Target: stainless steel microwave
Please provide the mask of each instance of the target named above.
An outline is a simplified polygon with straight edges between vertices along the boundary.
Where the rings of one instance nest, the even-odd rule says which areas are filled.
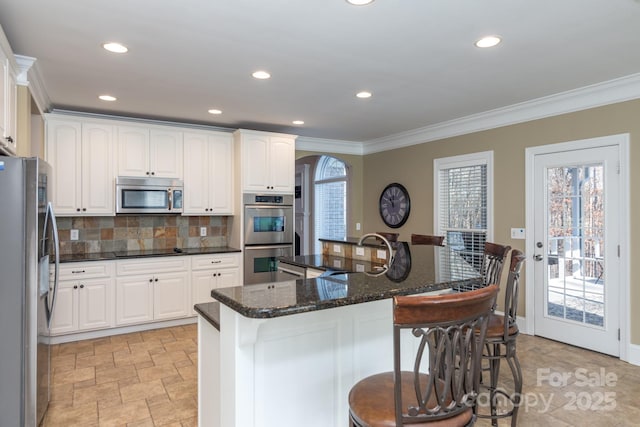
[[[116,177],[116,214],[168,214],[173,213],[178,214],[183,211],[183,180],[168,178]]]

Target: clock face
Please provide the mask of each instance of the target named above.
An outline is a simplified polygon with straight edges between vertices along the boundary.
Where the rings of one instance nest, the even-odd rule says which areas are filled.
[[[393,261],[386,273],[387,277],[395,282],[401,282],[407,278],[411,270],[411,255],[407,242],[400,242],[395,245],[396,247]]]
[[[380,197],[379,204],[380,215],[386,225],[392,228],[399,228],[407,221],[410,211],[410,202],[409,195],[405,187],[398,183],[391,183],[383,191]]]

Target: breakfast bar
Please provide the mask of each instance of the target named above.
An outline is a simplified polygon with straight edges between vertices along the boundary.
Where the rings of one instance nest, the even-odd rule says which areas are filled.
[[[397,243],[394,247],[396,257],[390,268],[307,279],[217,289],[210,292],[218,302],[195,305],[198,313],[199,425],[204,426],[341,426],[346,424],[348,411],[347,396],[352,385],[364,376],[392,369],[392,308],[390,300],[393,296],[445,292],[476,287],[481,284],[480,275],[461,254],[448,248]]]

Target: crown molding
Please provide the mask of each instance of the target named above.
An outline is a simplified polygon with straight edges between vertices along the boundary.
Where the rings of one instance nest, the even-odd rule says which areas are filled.
[[[14,58],[17,65],[16,82],[19,85],[24,86],[28,86],[28,72],[37,59],[29,56],[19,55],[14,55]]]
[[[631,100],[640,98],[640,73],[627,76],[572,90],[460,118],[364,142],[361,149],[365,155],[424,143],[447,138],[554,116]]]
[[[296,149],[315,152],[332,153],[358,155],[363,155],[363,143],[359,142],[346,141],[342,140],[336,140],[317,138],[298,136],[296,143]]]
[[[51,102],[44,85],[42,76],[36,58],[20,55],[15,55],[15,59],[19,69],[18,79],[18,84],[24,85],[28,87],[32,98],[41,113],[49,112],[51,107]]]

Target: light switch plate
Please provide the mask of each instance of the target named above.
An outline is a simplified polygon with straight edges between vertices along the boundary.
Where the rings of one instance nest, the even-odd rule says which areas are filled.
[[[206,237],[207,235],[207,227],[200,227],[200,236],[202,237]]]
[[[77,229],[71,229],[70,232],[70,240],[73,241],[77,241],[79,238],[79,230]]]
[[[511,228],[511,238],[514,239],[525,239],[525,229],[523,228]]]
[[[356,247],[355,254],[358,256],[364,256],[365,254],[365,249],[362,247]]]

